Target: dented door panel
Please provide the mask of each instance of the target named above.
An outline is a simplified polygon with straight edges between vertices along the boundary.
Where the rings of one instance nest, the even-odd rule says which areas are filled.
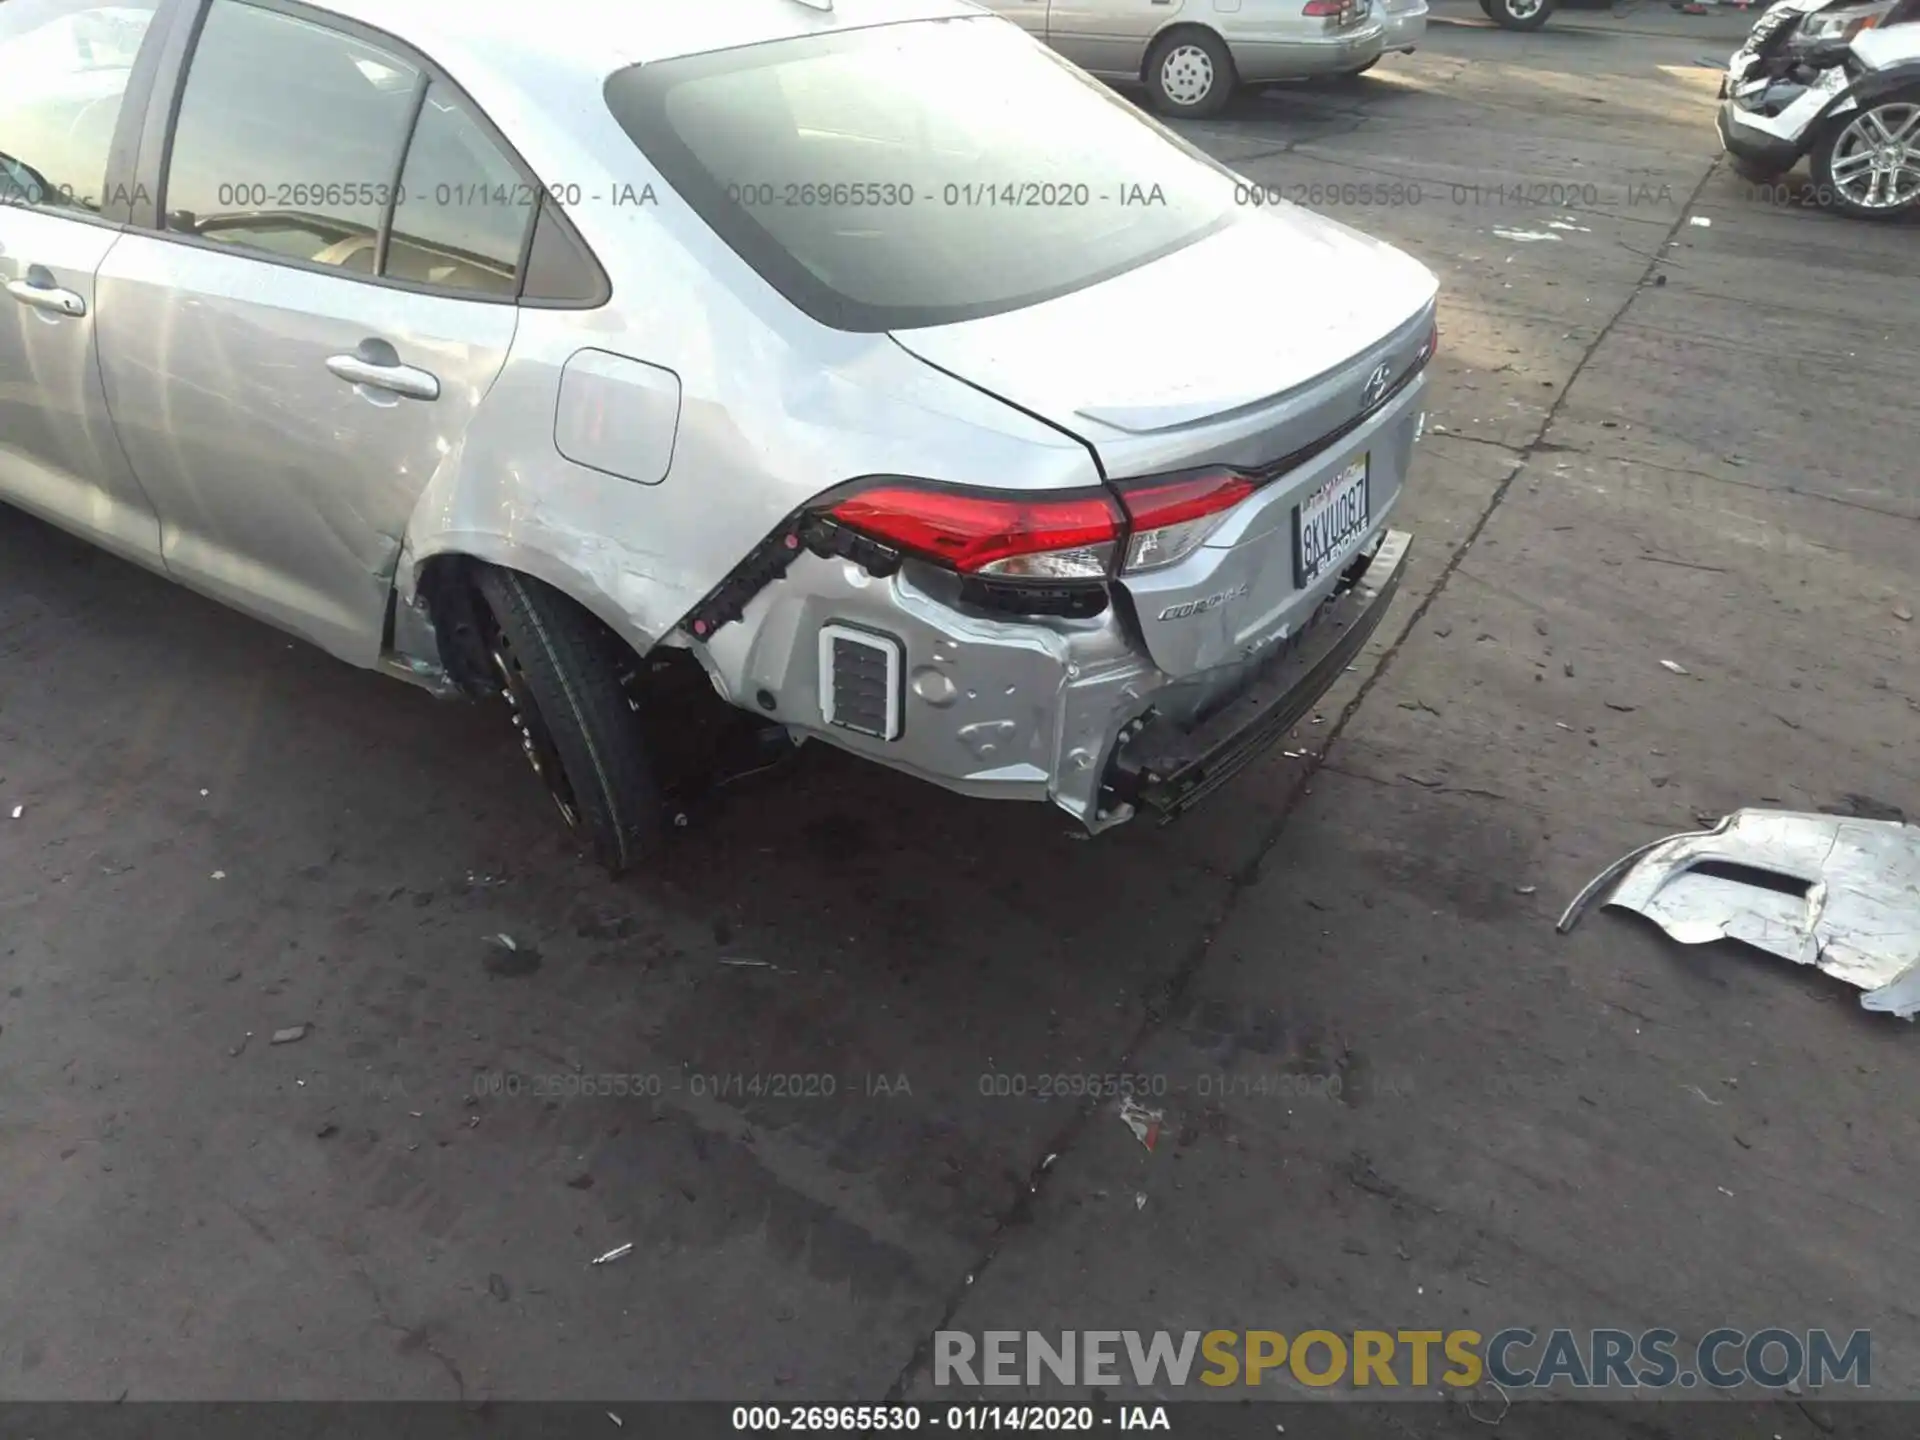
[[[109,403],[128,459],[160,515],[162,555],[170,572],[185,583],[311,640],[351,664],[371,665],[378,659],[392,581],[408,519],[435,475],[459,467],[471,421],[506,357],[517,321],[514,306],[408,292],[154,237],[127,235],[99,272],[100,350]],[[364,352],[380,359],[380,344],[403,366],[433,378],[437,398],[408,396],[340,374],[339,358]]]

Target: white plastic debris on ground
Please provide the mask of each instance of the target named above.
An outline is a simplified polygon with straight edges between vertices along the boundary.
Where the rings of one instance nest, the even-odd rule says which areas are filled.
[[[1144,1148],[1151,1152],[1155,1149],[1164,1117],[1164,1111],[1145,1107],[1129,1096],[1122,1099],[1119,1108],[1120,1117]]]
[[[1566,934],[1587,907],[1612,887],[1603,904],[1643,914],[1681,945],[1734,940],[1823,972],[1863,991],[1862,1008],[1912,1020],[1920,1010],[1920,827],[1902,822],[1745,808],[1724,819],[1712,830],[1673,836],[1631,853],[1600,874],[1571,904],[1557,927]]]
[[[1532,231],[1516,230],[1497,227],[1491,232],[1499,237],[1513,242],[1524,243],[1543,241],[1558,241],[1561,237],[1551,231]]]

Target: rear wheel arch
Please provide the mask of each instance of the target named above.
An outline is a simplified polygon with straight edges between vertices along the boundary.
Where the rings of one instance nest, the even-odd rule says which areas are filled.
[[[396,604],[405,605],[417,598],[424,603],[440,648],[442,662],[456,682],[464,679],[454,668],[463,641],[457,630],[462,619],[470,620],[480,572],[488,566],[523,574],[552,588],[599,620],[639,657],[644,658],[655,648],[658,638],[639,629],[591,574],[543,551],[484,536],[464,536],[422,554],[410,545],[403,561],[403,582],[396,584]]]

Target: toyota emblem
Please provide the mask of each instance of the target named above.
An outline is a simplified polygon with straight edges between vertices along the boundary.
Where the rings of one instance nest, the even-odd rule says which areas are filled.
[[[1363,411],[1370,410],[1382,401],[1387,391],[1391,372],[1388,364],[1382,363],[1375,368],[1368,377],[1363,387],[1361,399]]]

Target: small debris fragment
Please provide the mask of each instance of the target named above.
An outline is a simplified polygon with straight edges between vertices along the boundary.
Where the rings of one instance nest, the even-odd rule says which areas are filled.
[[[565,1183],[568,1188],[585,1191],[592,1188],[594,1184],[593,1176],[589,1173],[582,1172],[569,1178]]]
[[[216,881],[224,880],[226,877],[226,872],[223,870],[217,870],[212,873],[210,878]]]
[[[503,1276],[497,1273],[490,1273],[488,1277],[488,1289],[491,1295],[498,1301],[505,1302],[510,1299],[510,1290]]]
[[[719,962],[724,965],[740,967],[771,968],[768,961],[742,957],[736,958],[722,957]]]
[[[1131,1095],[1122,1099],[1118,1112],[1120,1117],[1144,1148],[1151,1152],[1155,1150],[1164,1116],[1163,1110],[1149,1109],[1140,1104]]]
[[[1716,1186],[1717,1190],[1722,1194],[1730,1198],[1734,1198],[1734,1192],[1722,1186]]]
[[[1669,659],[1663,659],[1659,662],[1661,667],[1676,675],[1688,676],[1692,673],[1679,663]]]
[[[237,1057],[243,1053],[252,1037],[252,1032],[247,1032],[236,1046],[230,1048],[228,1052],[230,1057]]]
[[[1147,1203],[1147,1198],[1144,1192],[1137,1192],[1134,1198],[1136,1209],[1138,1211],[1144,1210]]]
[[[590,1263],[594,1266],[600,1266],[620,1260],[630,1254],[634,1248],[633,1242],[628,1241],[594,1258]]]
[[[326,1122],[315,1131],[316,1138],[324,1140],[331,1138],[338,1133],[338,1126],[332,1122]]]
[[[623,1428],[623,1422],[619,1416],[613,1412],[607,1411],[607,1417],[617,1428]]]
[[[1609,709],[1624,713],[1631,713],[1637,709],[1636,706],[1613,701],[1606,701],[1606,705]]]
[[[209,796],[210,793],[208,789],[203,788],[199,792],[200,796],[204,798]]]
[[[1529,896],[1537,893],[1538,887],[1534,885],[1516,886],[1516,893],[1525,896]]]
[[[1057,1152],[1053,1153],[1049,1153],[1042,1162],[1041,1169],[1044,1173],[1055,1161],[1058,1157]]]
[[[1710,217],[1700,216],[1690,217],[1690,225],[1701,228],[1709,228],[1712,223]]]
[[[277,1029],[271,1037],[271,1043],[277,1045],[297,1042],[304,1038],[308,1031],[308,1026],[303,1023],[298,1025]]]
[[[1914,612],[1907,606],[1903,604],[1894,605],[1892,612],[1896,619],[1909,623],[1914,620]],[[17,808],[14,815],[18,816],[19,812]]]
[[[1722,1102],[1713,1099],[1704,1092],[1699,1086],[1689,1084],[1686,1088],[1708,1104],[1717,1108],[1721,1106]]]
[[[1485,1379],[1478,1383],[1491,1387],[1498,1393],[1502,1403],[1501,1409],[1491,1416],[1480,1414],[1476,1407],[1478,1385],[1475,1386],[1476,1397],[1468,1400],[1465,1407],[1467,1414],[1476,1421],[1491,1427],[1497,1427],[1511,1408],[1511,1401],[1505,1389],[1495,1380]]]
[[[12,810],[11,815],[13,819],[19,819],[23,816],[24,805],[15,805]]]
[[[492,975],[510,978],[526,977],[539,970],[542,962],[539,950],[534,947],[522,947],[509,935],[502,933],[487,938],[489,952],[484,961],[484,968]]]

